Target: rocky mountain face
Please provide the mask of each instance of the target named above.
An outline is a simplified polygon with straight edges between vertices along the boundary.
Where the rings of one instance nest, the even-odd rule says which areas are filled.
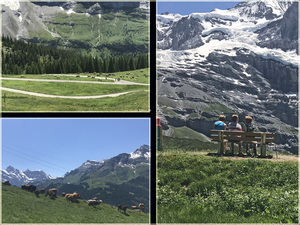
[[[46,180],[54,179],[55,178],[51,176],[40,170],[36,171],[32,171],[28,169],[25,171],[18,170],[11,166],[9,166],[4,170],[2,170],[2,181],[9,180],[9,182],[13,185],[19,186],[19,187],[23,184],[27,184],[31,182],[38,182]]]
[[[242,123],[246,115],[254,117],[254,123],[260,131],[275,132],[275,137],[277,148],[281,148],[298,155],[298,64],[299,60],[298,49],[298,2],[282,2],[267,0],[269,1],[250,1],[239,3],[234,7],[227,10],[216,9],[207,13],[193,13],[187,16],[169,14],[157,15],[157,48],[158,100],[157,113],[162,119],[162,124],[165,136],[171,134],[170,126],[177,127],[185,126],[208,136],[215,120],[223,113],[226,117],[226,122],[230,122],[232,113],[238,113]]]
[[[26,1],[13,0],[9,1],[5,0],[2,4],[2,35],[30,42],[41,43],[46,46],[55,47],[60,47],[66,49],[73,49],[94,54],[104,54],[100,57],[107,57],[111,55],[138,52],[144,53],[148,51],[149,31],[149,2],[81,2],[69,1],[61,2],[39,1]]]

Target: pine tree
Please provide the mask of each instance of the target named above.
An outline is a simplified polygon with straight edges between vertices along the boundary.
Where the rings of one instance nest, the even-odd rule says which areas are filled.
[[[108,71],[106,72],[110,73],[114,72],[114,64],[112,56],[109,61]]]
[[[130,59],[129,60],[129,70],[135,70],[135,64],[133,56],[131,55]]]

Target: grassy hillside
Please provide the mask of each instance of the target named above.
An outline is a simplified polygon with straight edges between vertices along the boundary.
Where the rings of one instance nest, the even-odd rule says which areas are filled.
[[[186,151],[196,151],[209,150],[213,150],[218,148],[218,144],[217,143],[207,142],[206,141],[204,142],[198,139],[196,139],[184,138],[163,136],[162,141],[163,150],[174,150],[174,149]]]
[[[204,135],[189,128],[185,126],[181,127],[176,127],[170,126],[173,130],[173,132],[172,137],[185,138],[193,139],[197,139],[201,141],[209,141],[209,138],[208,138]]]
[[[38,97],[25,94],[14,93],[7,91],[2,91],[2,111],[14,111],[47,112],[59,111],[78,112],[144,112],[149,112],[149,106],[150,92],[144,91],[135,92],[120,96],[115,98],[109,97],[98,99],[70,99],[50,98]],[[6,97],[4,102],[4,93]]]
[[[149,22],[146,18],[146,14],[143,10],[136,8],[130,13],[121,12],[113,13],[105,13],[100,16],[96,15],[87,16],[85,13],[73,13],[68,15],[66,12],[58,12],[49,17],[49,20],[45,20],[44,22],[48,29],[60,37],[55,39],[56,44],[60,47],[75,49],[84,53],[90,53],[93,55],[107,56],[140,52],[147,52],[149,44]],[[55,38],[45,34],[45,35],[39,34],[45,44]],[[36,37],[36,34],[32,33],[32,38]]]
[[[61,197],[58,197],[52,201],[48,196],[41,195],[37,198],[35,194],[21,189],[21,188],[13,186],[6,186],[2,185],[2,223],[149,223],[149,214],[138,212],[131,210],[127,210],[125,215],[123,212],[118,212],[116,207],[111,206],[104,203],[95,207],[89,206],[87,204],[84,200],[80,200],[76,203],[67,202],[65,198]]]
[[[204,156],[202,155],[193,155],[184,153],[182,154],[159,154],[157,159],[158,163],[157,198],[157,214],[158,222],[163,223],[263,223],[298,223],[298,162],[275,162],[259,159],[235,160]]]

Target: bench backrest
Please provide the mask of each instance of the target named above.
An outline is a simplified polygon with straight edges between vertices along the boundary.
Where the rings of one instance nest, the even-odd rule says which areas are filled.
[[[210,130],[212,142],[213,141],[218,141],[226,139],[226,140],[231,141],[239,141],[250,142],[254,141],[268,143],[274,143],[275,141],[275,135],[274,133],[256,132],[248,132],[240,131],[242,132],[230,131],[226,131],[214,130]],[[265,142],[264,140],[265,138]]]

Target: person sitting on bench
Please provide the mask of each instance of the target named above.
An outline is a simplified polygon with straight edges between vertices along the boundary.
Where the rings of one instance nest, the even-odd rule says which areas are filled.
[[[234,114],[232,116],[232,122],[229,123],[228,126],[229,131],[238,131],[238,132],[242,131],[242,127],[241,126],[238,122],[238,115]],[[241,148],[242,142],[238,142],[239,152],[239,156],[244,156],[244,154],[242,152]],[[234,153],[234,142],[231,142],[231,149],[233,155]]]
[[[253,132],[255,131],[255,127],[252,123],[252,117],[250,116],[246,116],[245,119],[245,124],[243,128],[243,131],[248,132]],[[252,142],[253,146],[254,155],[257,155],[257,143],[258,142],[254,141]],[[249,144],[247,143],[245,143],[246,151],[248,155],[250,155],[249,146]]]
[[[217,130],[226,130],[227,126],[225,122],[226,118],[224,115],[220,115],[219,118],[219,120],[214,123],[214,128],[212,129]],[[228,141],[224,141],[223,144],[224,144],[224,148],[227,154],[228,151],[227,142]]]

